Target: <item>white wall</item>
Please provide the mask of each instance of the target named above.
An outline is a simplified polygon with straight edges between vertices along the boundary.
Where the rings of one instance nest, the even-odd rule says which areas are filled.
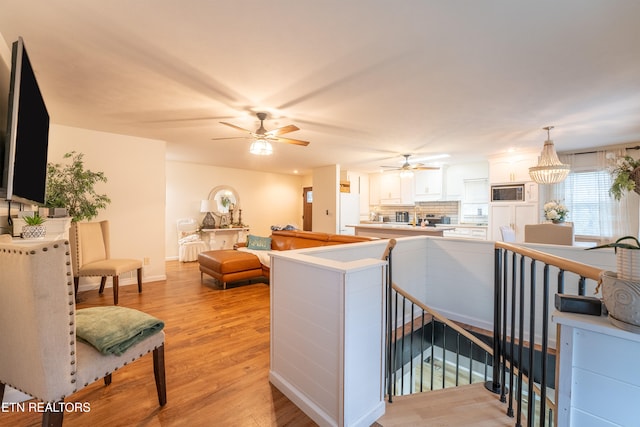
[[[173,161],[166,161],[167,182],[166,191],[166,216],[165,233],[166,257],[170,259],[177,258],[178,251],[177,246],[176,220],[187,217],[196,218],[200,223],[205,215],[200,212],[200,201],[207,198],[213,188],[220,185],[227,185],[233,187],[239,195],[243,223],[249,225],[251,234],[266,236],[270,235],[272,225],[283,225],[292,224],[302,229],[302,189],[305,178],[301,176],[268,173]]]
[[[335,233],[339,233],[339,217],[338,213],[339,203],[339,191],[340,169],[340,165],[332,165],[324,167],[313,169],[313,207],[312,230],[316,232]]]
[[[84,154],[85,169],[105,172],[108,182],[96,184],[96,192],[108,194],[112,202],[92,221],[109,220],[111,231],[111,255],[115,258],[119,257],[143,259],[148,257],[149,263],[143,267],[143,281],[161,280],[165,278],[165,254],[163,229],[165,221],[165,143],[161,141],[101,132],[52,124],[50,131],[48,161],[54,163],[63,162],[63,154],[74,150]]]

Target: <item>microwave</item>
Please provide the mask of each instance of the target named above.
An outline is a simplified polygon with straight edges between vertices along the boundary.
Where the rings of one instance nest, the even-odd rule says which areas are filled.
[[[524,184],[514,184],[512,185],[495,185],[491,186],[491,201],[493,202],[510,201],[508,202],[517,201],[525,201],[525,188]]]

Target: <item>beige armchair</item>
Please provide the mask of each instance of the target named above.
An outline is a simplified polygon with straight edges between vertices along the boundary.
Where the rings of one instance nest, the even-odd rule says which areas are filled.
[[[138,292],[142,292],[142,261],[135,259],[112,259],[110,256],[109,221],[99,222],[73,222],[70,231],[70,238],[75,289],[77,294],[80,277],[101,276],[99,294],[103,293],[107,277],[112,276],[114,305],[118,305],[119,275],[130,271],[137,270]]]
[[[107,386],[111,381],[112,372],[148,353],[153,352],[154,373],[159,404],[166,404],[166,390],[164,360],[164,332],[159,330],[133,343],[122,355],[104,354],[76,337],[77,323],[69,245],[67,241],[59,240],[28,245],[0,242],[0,355],[0,401],[4,395],[5,384],[51,405],[46,405],[42,425],[52,425],[61,426],[64,412],[62,403],[65,398],[101,378]],[[100,308],[135,311],[144,317],[148,315],[132,309],[109,306]]]
[[[525,243],[537,243],[563,245],[573,245],[574,241],[574,231],[572,223],[557,224],[549,223],[545,223],[541,224],[529,224],[525,225]]]

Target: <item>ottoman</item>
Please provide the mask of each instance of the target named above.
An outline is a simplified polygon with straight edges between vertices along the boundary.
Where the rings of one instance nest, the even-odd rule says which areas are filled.
[[[258,257],[250,253],[230,249],[228,250],[215,250],[202,252],[198,256],[199,267],[201,274],[201,284],[203,281],[203,275],[206,273],[222,283],[225,290],[227,282],[257,278],[263,276],[262,266]]]

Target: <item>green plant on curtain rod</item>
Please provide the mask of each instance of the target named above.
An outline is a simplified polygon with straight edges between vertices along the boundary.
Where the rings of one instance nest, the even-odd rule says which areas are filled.
[[[70,159],[70,163],[48,163],[47,170],[46,199],[45,203],[48,208],[66,208],[68,215],[72,217],[72,221],[90,220],[98,215],[99,210],[104,209],[112,200],[105,194],[98,194],[93,187],[99,182],[108,182],[104,172],[94,172],[85,168],[83,160],[84,154],[72,151],[63,155],[63,159]]]
[[[609,172],[613,180],[610,190],[610,195],[613,196],[615,200],[619,201],[626,192],[634,191],[640,194],[640,188],[638,187],[637,182],[640,178],[640,160],[635,160],[632,156],[627,155],[616,158],[607,157],[615,163],[609,168]]]

